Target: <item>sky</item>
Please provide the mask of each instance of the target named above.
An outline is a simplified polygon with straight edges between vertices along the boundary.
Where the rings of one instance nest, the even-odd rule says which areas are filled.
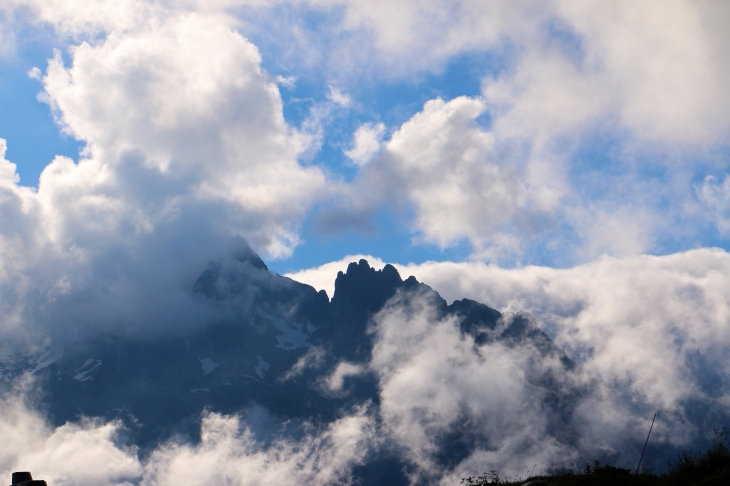
[[[725,413],[730,402],[728,299],[730,272],[730,62],[729,5],[712,1],[555,1],[143,0],[4,0],[0,6],[0,332],[8,344],[19,347],[81,327],[89,332],[157,330],[197,325],[201,315],[185,294],[207,262],[221,259],[234,237],[243,235],[273,270],[332,293],[335,274],[363,256],[379,269],[386,262],[430,285],[448,300],[469,297],[503,311],[525,311],[593,377],[625,390],[648,411],[661,407],[680,417],[689,397],[700,397],[708,408]],[[698,424],[688,421],[683,435],[701,434]]]

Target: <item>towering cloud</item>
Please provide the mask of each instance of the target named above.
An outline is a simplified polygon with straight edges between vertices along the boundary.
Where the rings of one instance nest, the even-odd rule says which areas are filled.
[[[8,310],[3,328],[13,327],[11,315],[24,316],[26,329],[38,327],[66,333],[72,328],[115,326],[134,328],[154,321],[164,327],[184,325],[199,316],[184,292],[206,261],[222,253],[232,235],[245,234],[253,244],[274,256],[287,256],[298,243],[297,224],[326,180],[318,168],[301,166],[297,160],[308,139],[284,122],[278,88],[259,67],[260,57],[257,49],[218,18],[189,14],[166,18],[150,18],[131,29],[115,31],[102,39],[75,46],[67,67],[61,52],[56,52],[43,77],[43,98],[51,107],[64,132],[86,143],[79,162],[59,156],[44,169],[36,192],[18,185],[13,164],[2,159],[3,223],[0,251],[4,270],[3,285],[23,282],[2,298]]]
[[[381,187],[385,197],[391,197],[413,209],[413,226],[425,241],[445,248],[463,239],[467,239],[479,250],[499,239],[498,232],[515,213],[526,206],[527,193],[517,169],[500,163],[495,153],[493,136],[476,125],[475,119],[485,111],[484,100],[459,97],[447,103],[441,100],[429,101],[420,112],[403,125],[385,145],[381,156],[367,167],[364,176],[366,192],[372,187]]]

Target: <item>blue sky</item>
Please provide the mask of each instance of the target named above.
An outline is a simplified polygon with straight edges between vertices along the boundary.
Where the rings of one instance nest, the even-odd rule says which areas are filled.
[[[0,125],[4,137],[8,142],[7,158],[17,161],[18,171],[22,184],[37,187],[39,176],[44,167],[57,155],[64,155],[77,158],[82,144],[73,138],[61,133],[60,128],[54,121],[49,106],[36,98],[42,87],[38,81],[29,78],[28,71],[35,66],[43,66],[53,54],[53,45],[47,39],[47,43],[31,42],[22,51],[3,58],[0,64],[1,73],[0,80],[2,116]]]
[[[342,152],[352,146],[352,135],[361,123],[382,122],[392,131],[421,110],[425,102],[437,96],[447,100],[460,96],[479,96],[481,74],[487,71],[480,69],[489,63],[490,55],[469,56],[465,55],[448,63],[441,72],[423,74],[409,80],[389,80],[383,83],[368,82],[348,93],[357,105],[352,109],[337,111],[328,122],[321,148],[312,161],[324,165],[346,180],[353,180],[357,174],[357,166]],[[413,242],[413,235],[401,217],[385,209],[377,213],[373,227],[361,231],[350,229],[339,233],[319,231],[311,219],[303,224],[303,243],[289,259],[272,261],[270,265],[273,270],[283,273],[319,265],[350,254],[370,254],[379,256],[387,261],[410,262],[422,262],[428,260],[460,260],[469,257],[469,249],[464,244],[442,249]],[[313,103],[326,102],[329,91],[326,79],[298,79],[294,89],[282,89],[285,118],[295,126],[301,125]],[[274,66],[266,67],[265,54],[263,65],[273,73]],[[489,120],[480,120],[483,124]]]

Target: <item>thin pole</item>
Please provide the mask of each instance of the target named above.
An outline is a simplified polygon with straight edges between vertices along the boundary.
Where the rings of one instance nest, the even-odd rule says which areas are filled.
[[[655,412],[652,422],[645,444],[644,448],[643,448],[639,463],[637,466],[636,473],[638,475],[639,468],[643,459],[644,454],[648,443],[651,432],[653,428],[654,423],[657,414]]]

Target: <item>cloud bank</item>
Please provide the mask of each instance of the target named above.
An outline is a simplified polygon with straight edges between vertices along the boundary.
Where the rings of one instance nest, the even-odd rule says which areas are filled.
[[[604,257],[585,265],[564,269],[531,266],[512,270],[479,262],[428,262],[423,264],[395,265],[403,276],[414,275],[440,292],[448,301],[468,297],[507,312],[527,311],[533,314],[544,330],[579,364],[580,373],[573,378],[592,390],[583,397],[573,424],[577,431],[576,443],[597,453],[617,454],[625,459],[620,444],[638,440],[645,420],[658,410],[661,420],[653,440],[668,446],[685,446],[726,420],[730,395],[729,370],[724,357],[730,352],[728,280],[730,255],[719,249],[703,249],[660,257]],[[393,404],[438,416],[440,392],[450,400],[495,388],[502,399],[513,395],[497,386],[484,387],[459,381],[479,374],[474,369],[463,373],[458,360],[447,356],[466,346],[452,328],[453,342],[432,328],[417,339],[425,340],[412,348],[410,340],[392,348],[409,359],[409,349],[425,358],[420,362],[416,356],[403,393]],[[348,259],[324,266],[320,275],[315,268],[289,277],[317,285],[328,283],[324,275],[347,265]],[[400,333],[419,333],[419,327],[433,322],[395,313],[392,326]],[[512,452],[501,458],[491,453],[481,456],[482,464],[489,458],[499,464],[510,464],[509,457],[519,457],[525,465],[532,459]],[[440,391],[422,394],[428,398],[420,408],[413,404],[419,386],[436,387]],[[492,364],[484,370],[530,369],[515,359],[505,364]],[[522,396],[509,407],[494,407],[498,410],[512,410],[531,400]],[[570,451],[559,449],[555,457],[573,460]],[[478,403],[486,407],[490,400],[481,396]],[[541,417],[540,413],[524,412],[525,417]],[[454,376],[444,377],[445,370],[454,371]],[[516,390],[524,394],[527,389],[519,385]],[[494,360],[500,354],[489,351]],[[530,353],[520,349],[521,357]]]
[[[409,269],[429,273],[436,287],[457,277],[467,290],[475,281],[488,282],[491,296],[539,302],[540,292],[553,306],[545,304],[541,317],[579,365],[568,370],[558,355],[545,355],[530,342],[490,339],[517,317],[534,323],[528,315],[508,313],[485,341],[461,330],[459,317],[440,317],[433,294],[422,292],[396,295],[372,320],[370,328],[375,341],[370,361],[360,364],[340,362],[323,382],[322,394],[347,394],[346,381],[370,372],[378,380],[378,407],[363,403],[332,423],[306,429],[302,439],[286,434],[267,443],[256,438],[243,416],[204,413],[199,443],[177,438],[143,455],[125,444],[123,423],[86,420],[54,429],[23,401],[23,392],[4,396],[3,406],[14,420],[5,422],[8,437],[30,436],[28,449],[5,454],[7,469],[32,466],[45,476],[71,485],[79,480],[71,467],[80,455],[116,464],[109,471],[96,469],[100,484],[199,484],[210,477],[247,484],[268,484],[292,476],[304,484],[338,484],[353,478],[357,468],[386,449],[406,460],[405,472],[413,483],[448,484],[488,467],[510,477],[527,476],[526,466],[539,470],[569,461],[579,463],[600,457],[629,468],[642,444],[648,419],[658,409],[660,418],[653,440],[654,447],[674,451],[697,444],[706,431],[728,417],[728,391],[723,360],[727,354],[726,297],[716,279],[724,277],[715,268],[730,260],[725,252],[705,250],[662,258],[610,259],[569,270],[541,268],[506,270],[484,264],[429,264]],[[657,453],[651,464],[661,469],[665,456]],[[282,378],[299,371],[299,363]],[[664,285],[652,281],[658,274]]]
[[[307,434],[298,441],[284,438],[265,444],[256,439],[249,426],[238,416],[204,413],[201,424],[201,440],[196,444],[180,441],[169,441],[143,457],[136,447],[125,444],[127,432],[121,421],[107,422],[84,418],[78,423],[68,423],[55,429],[48,426],[43,416],[26,403],[33,386],[27,379],[22,386],[4,394],[0,403],[4,419],[0,426],[7,440],[0,452],[0,474],[7,477],[15,470],[30,470],[34,476],[59,485],[199,485],[213,481],[246,485],[271,485],[294,481],[300,484],[347,484],[352,468],[361,463],[376,441],[372,420],[363,408],[330,424],[323,430]]]
[[[604,257],[588,264],[566,269],[533,266],[516,269],[507,269],[479,262],[428,262],[418,265],[395,265],[402,275],[413,275],[432,286],[449,301],[467,297],[507,312],[527,311],[534,315],[543,328],[581,367],[584,373],[626,394],[634,404],[681,415],[690,407],[703,404],[720,416],[727,413],[730,394],[729,370],[723,357],[730,351],[728,277],[730,273],[730,254],[719,249],[702,249],[660,257],[647,256],[620,258]],[[313,269],[289,277],[316,285],[326,282],[324,274],[347,264],[345,260],[322,267],[322,275]],[[677,435],[691,434],[696,424],[685,424],[688,428]]]

